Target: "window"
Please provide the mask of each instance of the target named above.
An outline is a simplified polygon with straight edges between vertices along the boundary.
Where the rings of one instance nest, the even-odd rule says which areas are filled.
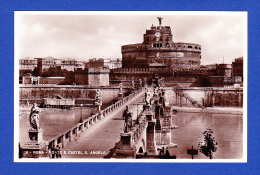
[[[188,46],[188,48],[192,48],[192,46]]]
[[[162,43],[153,43],[153,47],[158,48],[162,47]]]

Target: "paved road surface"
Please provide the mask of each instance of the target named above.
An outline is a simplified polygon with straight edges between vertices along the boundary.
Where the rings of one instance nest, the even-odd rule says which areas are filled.
[[[109,150],[114,147],[116,142],[120,141],[120,135],[123,131],[124,122],[122,119],[122,115],[126,105],[133,111],[133,119],[136,119],[137,105],[133,105],[142,101],[144,97],[144,91],[125,104],[120,107],[116,110],[108,115],[100,121],[92,126],[81,133],[76,142],[69,142],[65,147],[61,149],[62,153],[62,158],[102,158],[109,153]],[[139,112],[141,111],[142,105],[139,105]],[[67,154],[64,154],[65,150]]]

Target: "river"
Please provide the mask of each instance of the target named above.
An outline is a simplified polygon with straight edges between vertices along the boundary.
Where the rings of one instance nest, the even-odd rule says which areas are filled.
[[[47,140],[51,138],[68,129],[71,129],[72,126],[76,124],[80,121],[81,115],[83,120],[91,116],[91,108],[86,108],[82,107],[84,108],[64,109],[59,109],[41,108],[41,112],[39,113],[40,117],[39,124],[40,122],[40,126],[43,131],[43,140]],[[19,119],[19,136],[21,145],[29,141],[28,132],[31,127],[29,121],[29,114],[28,110],[20,110]]]
[[[170,133],[165,135],[166,139],[170,138],[170,142],[177,144],[177,148],[172,148],[169,150],[171,155],[176,155],[177,159],[191,159],[191,155],[187,155],[187,149],[191,149],[192,145],[196,150],[198,147],[198,143],[203,140],[203,133],[209,126],[213,131],[213,135],[218,143],[217,147],[217,151],[213,153],[213,159],[239,159],[243,158],[243,115],[221,114],[199,113],[179,112],[176,115],[172,116],[172,124],[178,126],[178,129],[172,129]],[[61,109],[45,109],[41,109],[40,116],[40,125],[43,130],[43,139],[47,140],[52,137],[57,135],[59,133],[71,128],[71,126],[76,124],[80,121],[81,114],[83,119],[88,118],[91,114],[91,109],[87,108]],[[20,110],[19,121],[19,140],[22,145],[28,141],[28,130],[31,128],[28,120],[29,112],[25,110]],[[210,159],[201,153],[194,156],[194,159]]]
[[[178,126],[178,129],[171,130],[171,142],[172,142],[178,145],[177,148],[171,148],[170,153],[176,155],[177,159],[191,158],[191,155],[187,155],[187,150],[192,148],[197,149],[199,142],[203,141],[203,132],[209,127],[212,129],[214,138],[218,143],[217,147],[217,151],[213,153],[213,159],[243,159],[243,115],[221,114],[199,113],[193,113],[179,112],[174,116],[172,118],[172,124]],[[193,157],[196,159],[210,159],[200,152]]]

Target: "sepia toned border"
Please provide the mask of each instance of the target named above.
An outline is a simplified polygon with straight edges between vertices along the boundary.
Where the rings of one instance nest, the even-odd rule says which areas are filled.
[[[247,48],[247,12],[218,12],[206,11],[202,12],[188,11],[179,12],[173,11],[127,11],[119,11],[121,12],[113,11],[109,11],[81,12],[83,11],[77,12],[78,11],[70,12],[54,11],[48,12],[44,11],[26,11],[24,12],[15,12],[15,28],[14,43],[15,47],[14,58],[15,56],[14,63],[14,161],[17,162],[147,162],[152,163],[150,162],[158,163],[156,162],[165,163],[172,163],[179,162],[177,163],[204,162],[223,162],[247,162],[247,70],[248,65]],[[227,13],[231,15],[243,14],[244,24],[243,34],[244,38],[244,47],[243,54],[244,60],[244,78],[243,96],[244,102],[243,110],[244,108],[243,121],[243,159],[214,159],[210,161],[206,159],[200,159],[190,160],[186,159],[166,160],[159,159],[161,160],[149,159],[150,160],[125,159],[58,159],[53,160],[49,159],[18,159],[18,146],[17,148],[19,137],[19,121],[19,105],[19,86],[18,82],[19,72],[19,41],[17,40],[19,37],[16,29],[18,28],[16,19],[19,14],[35,14],[33,13],[40,14],[70,14],[74,15],[78,14],[97,15],[144,15],[153,15],[157,14],[162,16],[165,15],[226,15]]]

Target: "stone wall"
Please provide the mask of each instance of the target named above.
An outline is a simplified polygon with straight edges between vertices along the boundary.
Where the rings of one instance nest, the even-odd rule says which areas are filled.
[[[85,86],[64,85],[20,85],[19,90],[19,94],[20,104],[21,102],[26,100],[33,101],[37,100],[41,102],[42,98],[51,98],[55,96],[56,95],[60,95],[64,98],[95,98],[96,90],[96,88]],[[103,88],[99,88],[101,93],[101,96],[103,104],[107,104],[114,100],[118,98],[119,88],[120,87],[101,87]],[[123,88],[123,93],[128,93],[128,89]]]
[[[91,86],[109,86],[109,74],[89,74],[88,77],[88,84]]]
[[[174,88],[167,88],[165,95],[166,95],[166,100],[169,101],[170,105],[185,106],[191,107],[192,105],[190,101],[186,100],[185,96],[189,98],[197,103],[202,105],[206,107],[218,106],[227,107],[243,107],[243,88],[225,88],[209,87],[211,88],[203,87],[199,87],[190,88],[192,87],[188,87],[186,88],[176,88],[179,93],[185,95],[182,97],[178,96],[172,89]]]

